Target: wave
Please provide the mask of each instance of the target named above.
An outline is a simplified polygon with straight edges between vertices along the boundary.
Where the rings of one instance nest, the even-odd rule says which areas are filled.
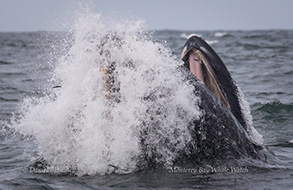
[[[193,36],[203,37],[202,36],[202,35],[194,33],[186,34],[187,33],[183,33],[179,36],[184,39],[188,39]],[[206,40],[207,43],[211,45],[214,44],[218,43],[220,41],[216,40]]]
[[[274,43],[269,41],[265,41],[261,43],[255,43],[255,41],[249,40],[245,41],[247,42],[236,42],[235,44],[244,48],[244,49],[249,51],[254,50],[265,49],[269,49],[274,50],[280,52],[288,51],[290,48],[291,47],[287,45],[275,44]]]
[[[4,65],[15,64],[12,62],[0,60],[0,65]]]
[[[220,41],[216,40],[206,40],[207,43],[211,45],[214,44],[218,43]]]
[[[291,141],[274,144],[270,145],[267,146],[280,147],[293,148],[293,138]]]
[[[203,37],[202,36],[202,35],[194,33],[186,34],[187,33],[183,33],[179,36],[184,39],[188,39],[193,36]]]
[[[227,33],[223,32],[217,32],[213,35],[216,37],[222,37],[227,35]]]
[[[284,104],[279,101],[280,100],[275,100],[275,101],[262,104],[263,103],[258,103],[254,105],[257,109],[259,111],[270,113],[278,113],[282,111],[289,114],[293,114],[293,104]]]
[[[6,102],[18,102],[18,99],[6,98],[0,97],[0,102],[3,102],[1,101]]]
[[[14,48],[27,48],[29,44],[26,42],[21,40],[18,40],[14,41],[8,41],[1,44],[1,46],[9,47]]]

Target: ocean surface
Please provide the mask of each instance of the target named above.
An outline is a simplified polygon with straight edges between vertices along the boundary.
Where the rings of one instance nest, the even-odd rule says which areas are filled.
[[[70,32],[38,32],[16,33],[0,33],[0,189],[6,190],[15,189],[187,189],[293,189],[293,30],[238,31],[179,31],[167,30],[150,32],[135,23],[124,23],[108,28],[96,18],[87,17],[86,25],[81,19]],[[192,166],[188,168],[179,168],[136,171],[134,157],[140,150],[136,142],[137,135],[132,127],[139,122],[140,113],[146,108],[134,98],[149,86],[141,80],[154,74],[137,72],[130,75],[128,70],[123,70],[126,74],[121,76],[121,87],[125,83],[125,101],[122,106],[105,111],[106,104],[98,97],[104,87],[100,81],[104,78],[100,70],[100,63],[109,61],[113,58],[117,61],[131,60],[141,65],[141,69],[152,67],[153,71],[160,70],[155,82],[167,80],[171,73],[164,73],[164,69],[181,62],[180,55],[184,44],[189,35],[199,35],[209,43],[220,56],[238,85],[242,90],[250,106],[254,127],[262,137],[263,144],[270,153],[266,161],[247,160],[244,165],[238,165],[238,172],[227,168],[220,172],[212,172],[198,166]],[[108,31],[125,35],[125,46],[122,53],[114,52],[106,59],[100,59],[97,52],[106,51],[108,41],[103,38]],[[37,170],[32,166],[41,155],[61,167],[49,170]],[[100,116],[112,112],[113,122],[107,123],[108,116]],[[110,38],[110,47],[114,49],[118,45],[111,41],[115,36]],[[179,99],[184,99],[186,95],[182,92]],[[184,105],[184,100],[178,100],[178,104]],[[170,85],[180,85],[171,80]],[[166,56],[157,54],[158,50]],[[163,159],[168,160],[172,154]],[[116,167],[124,168],[119,171]],[[168,107],[172,107],[171,101]],[[74,132],[68,131],[68,127]]]

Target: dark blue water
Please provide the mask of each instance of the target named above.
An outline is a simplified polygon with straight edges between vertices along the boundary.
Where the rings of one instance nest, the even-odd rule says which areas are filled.
[[[0,160],[0,189],[181,189],[292,189],[293,183],[293,73],[293,31],[281,30],[264,31],[158,31],[153,34],[153,39],[164,44],[172,50],[174,55],[179,57],[187,36],[193,33],[200,35],[207,40],[220,56],[224,62],[242,90],[250,105],[254,126],[263,137],[264,143],[272,155],[267,158],[267,162],[246,160],[244,171],[240,172],[231,172],[231,167],[225,172],[199,172],[198,166],[190,167],[198,171],[193,173],[182,168],[172,172],[170,169],[141,171],[128,174],[88,175],[77,176],[73,173],[55,174],[51,172],[39,173],[30,171],[30,167],[39,151],[38,146],[30,137],[22,135],[15,131],[11,122],[12,117],[18,117],[21,103],[26,97],[41,97],[46,95],[48,90],[51,86],[52,73],[58,61],[69,49],[73,42],[72,33],[50,32],[12,33],[0,33]]]

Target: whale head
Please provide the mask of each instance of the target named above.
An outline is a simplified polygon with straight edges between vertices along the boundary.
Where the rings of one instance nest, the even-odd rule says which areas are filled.
[[[219,99],[225,104],[227,108],[231,108],[225,92],[222,86],[222,84],[218,77],[213,65],[217,64],[216,61],[221,59],[218,56],[210,46],[201,38],[197,36],[191,36],[187,41],[184,46],[181,56],[181,60],[183,60],[187,68],[190,69],[193,74],[200,80],[213,92],[215,96]]]

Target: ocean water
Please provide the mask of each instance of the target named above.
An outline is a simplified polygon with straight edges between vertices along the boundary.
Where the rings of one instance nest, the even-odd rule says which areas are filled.
[[[293,182],[293,31],[287,30],[245,31],[149,31],[140,21],[106,22],[98,15],[91,14],[79,18],[69,32],[60,32],[0,33],[0,183],[0,189],[292,189]],[[169,116],[165,118],[156,118],[157,131],[149,133],[149,145],[157,149],[162,155],[158,160],[170,165],[177,152],[190,138],[185,125],[191,118],[200,116],[199,107],[191,107],[191,101],[194,105],[200,100],[192,98],[191,91],[188,85],[181,82],[176,75],[176,67],[181,64],[180,55],[184,44],[189,35],[199,35],[211,45],[223,60],[231,74],[242,90],[250,106],[254,127],[262,137],[263,145],[267,148],[269,153],[265,160],[241,160],[233,168],[224,166],[215,171],[208,167],[195,166],[137,170],[137,159],[140,155],[139,134],[142,120],[150,121],[151,116],[147,114],[149,106],[156,106]],[[118,98],[110,101],[105,81],[108,77],[100,68],[111,65],[115,61],[117,74],[113,85],[120,86],[119,93],[109,95]],[[139,98],[155,89],[164,89],[165,85],[170,96],[155,102],[143,102]],[[44,158],[51,164],[51,168],[32,167],[39,158]],[[165,149],[157,136],[169,138],[169,145],[172,149]],[[186,111],[186,116],[179,118],[175,117],[178,105]],[[174,131],[179,131],[179,136],[174,137]]]

